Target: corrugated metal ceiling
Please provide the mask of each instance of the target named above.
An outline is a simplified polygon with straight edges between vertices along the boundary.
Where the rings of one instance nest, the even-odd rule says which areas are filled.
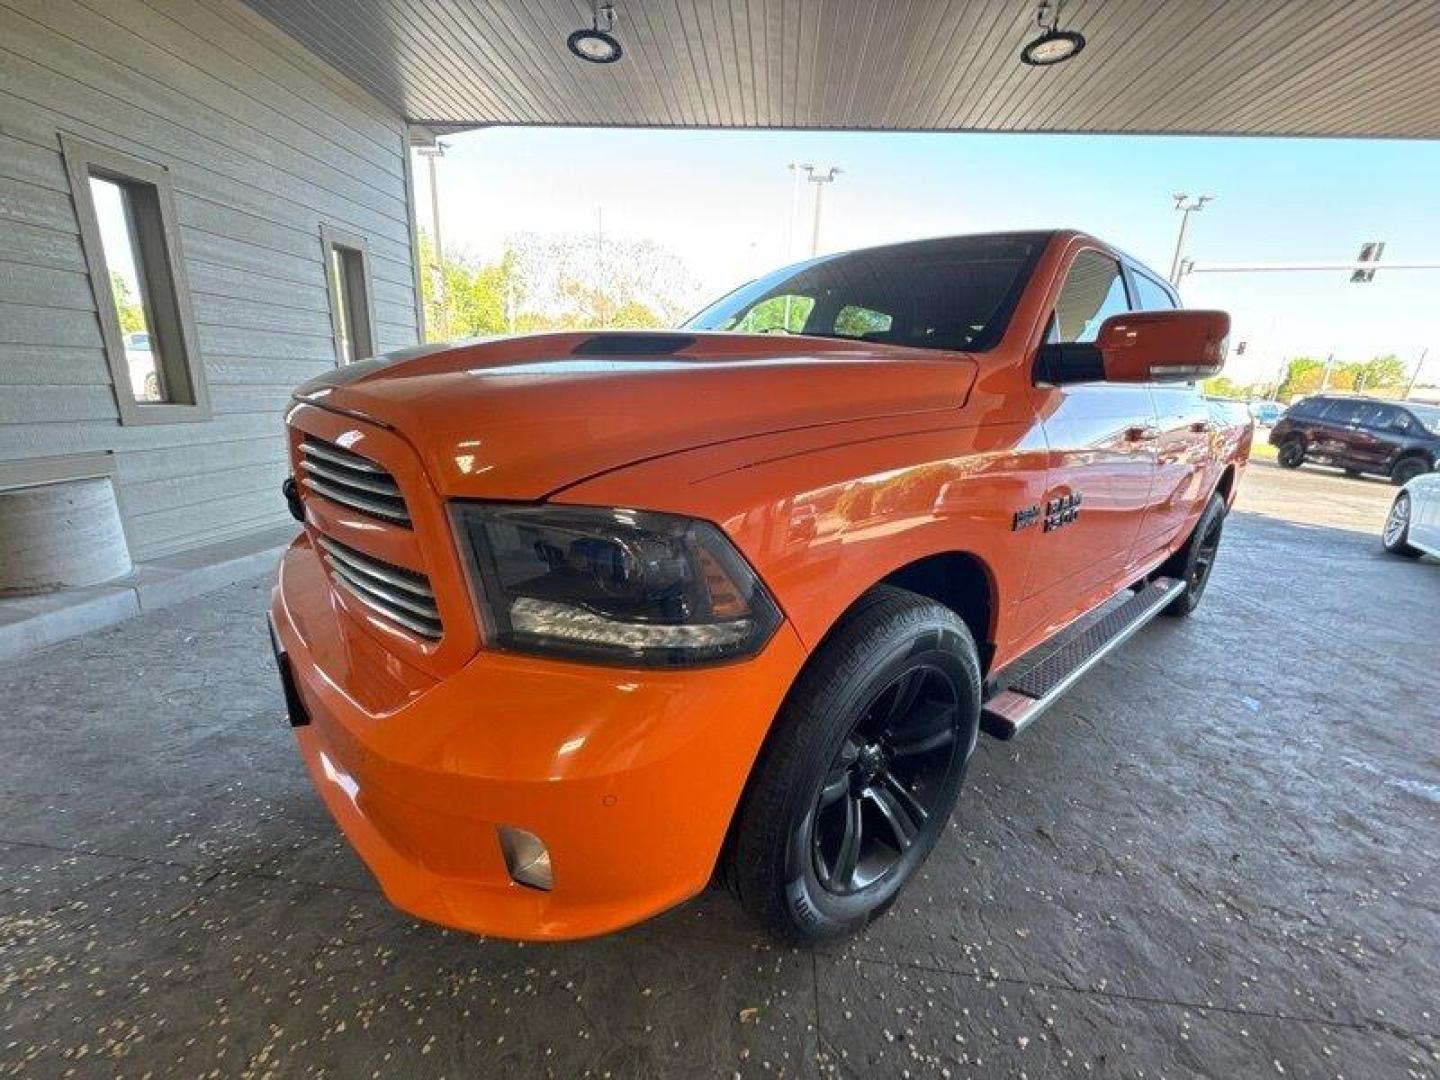
[[[1018,131],[1074,131],[1440,137],[1440,2],[1423,0],[1067,0],[1061,25],[1084,32],[1089,47],[1067,63],[1044,70],[1021,65],[1018,51],[1034,34],[1034,3],[1012,0],[615,0],[624,59],[609,66],[587,65],[566,52],[566,35],[591,21],[587,0],[247,0],[252,6],[413,122],[453,125],[506,124]]]

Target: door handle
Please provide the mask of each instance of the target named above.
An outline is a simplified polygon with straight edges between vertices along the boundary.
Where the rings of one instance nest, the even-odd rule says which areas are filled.
[[[1159,429],[1153,426],[1143,426],[1137,425],[1126,429],[1124,435],[1127,442],[1138,442],[1153,441],[1161,435]]]

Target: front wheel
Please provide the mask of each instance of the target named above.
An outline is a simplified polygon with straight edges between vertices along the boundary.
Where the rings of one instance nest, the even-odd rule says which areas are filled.
[[[1162,614],[1174,617],[1186,617],[1198,607],[1208,585],[1220,544],[1227,507],[1224,499],[1218,492],[1213,494],[1190,537],[1182,548],[1166,563],[1161,572],[1166,575],[1183,579],[1187,586],[1186,591],[1164,608]]]
[[[976,742],[981,694],[978,653],[968,628],[951,610],[918,595],[883,585],[867,595],[816,653],[790,693],[753,774],[737,816],[727,860],[729,878],[744,907],[775,936],[794,944],[812,944],[854,933],[885,912],[928,855],[946,826]]]
[[[1277,462],[1280,467],[1290,469],[1297,468],[1305,462],[1305,443],[1303,438],[1297,437],[1288,440],[1281,445],[1277,455]]]
[[[1417,456],[1408,456],[1400,459],[1392,468],[1391,477],[1393,483],[1397,486],[1403,486],[1412,480],[1430,471],[1429,461]]]
[[[1410,558],[1417,558],[1422,552],[1408,544],[1408,537],[1411,514],[1411,498],[1409,493],[1402,491],[1396,497],[1388,514],[1382,533],[1382,545],[1390,553]]]

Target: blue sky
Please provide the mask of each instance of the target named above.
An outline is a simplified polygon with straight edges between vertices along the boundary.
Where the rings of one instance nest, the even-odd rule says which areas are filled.
[[[786,162],[802,161],[845,170],[827,192],[820,250],[832,251],[908,238],[1002,229],[1067,226],[1086,229],[1167,273],[1178,223],[1172,192],[1211,193],[1218,198],[1192,220],[1187,253],[1199,262],[1349,259],[1367,239],[1385,240],[1387,260],[1440,260],[1440,143],[1388,141],[1168,138],[1115,136],[489,129],[448,137],[449,151],[439,166],[445,246],[492,258],[513,232],[592,232],[602,207],[606,234],[655,240],[685,259],[707,297],[808,252],[810,192],[803,195],[794,253],[785,251],[792,194]],[[1235,320],[1235,339],[1248,341],[1245,357],[1232,357],[1231,374],[1246,380],[1265,378],[1287,355],[1336,353],[1343,360],[1395,351],[1410,365],[1429,346],[1424,381],[1440,383],[1440,271],[1395,271],[1368,285],[1352,285],[1344,272],[1191,276],[1182,290],[1188,306],[1226,308]],[[429,192],[423,162],[416,161],[421,222],[428,226]]]

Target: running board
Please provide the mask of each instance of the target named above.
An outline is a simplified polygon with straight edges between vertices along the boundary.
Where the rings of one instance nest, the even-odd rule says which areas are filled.
[[[1089,670],[1157,616],[1186,590],[1186,581],[1162,577],[1153,580],[1137,591],[1133,597],[1078,634],[1034,667],[1019,676],[988,699],[982,708],[981,727],[988,734],[1002,740],[1012,739],[1042,714]]]

